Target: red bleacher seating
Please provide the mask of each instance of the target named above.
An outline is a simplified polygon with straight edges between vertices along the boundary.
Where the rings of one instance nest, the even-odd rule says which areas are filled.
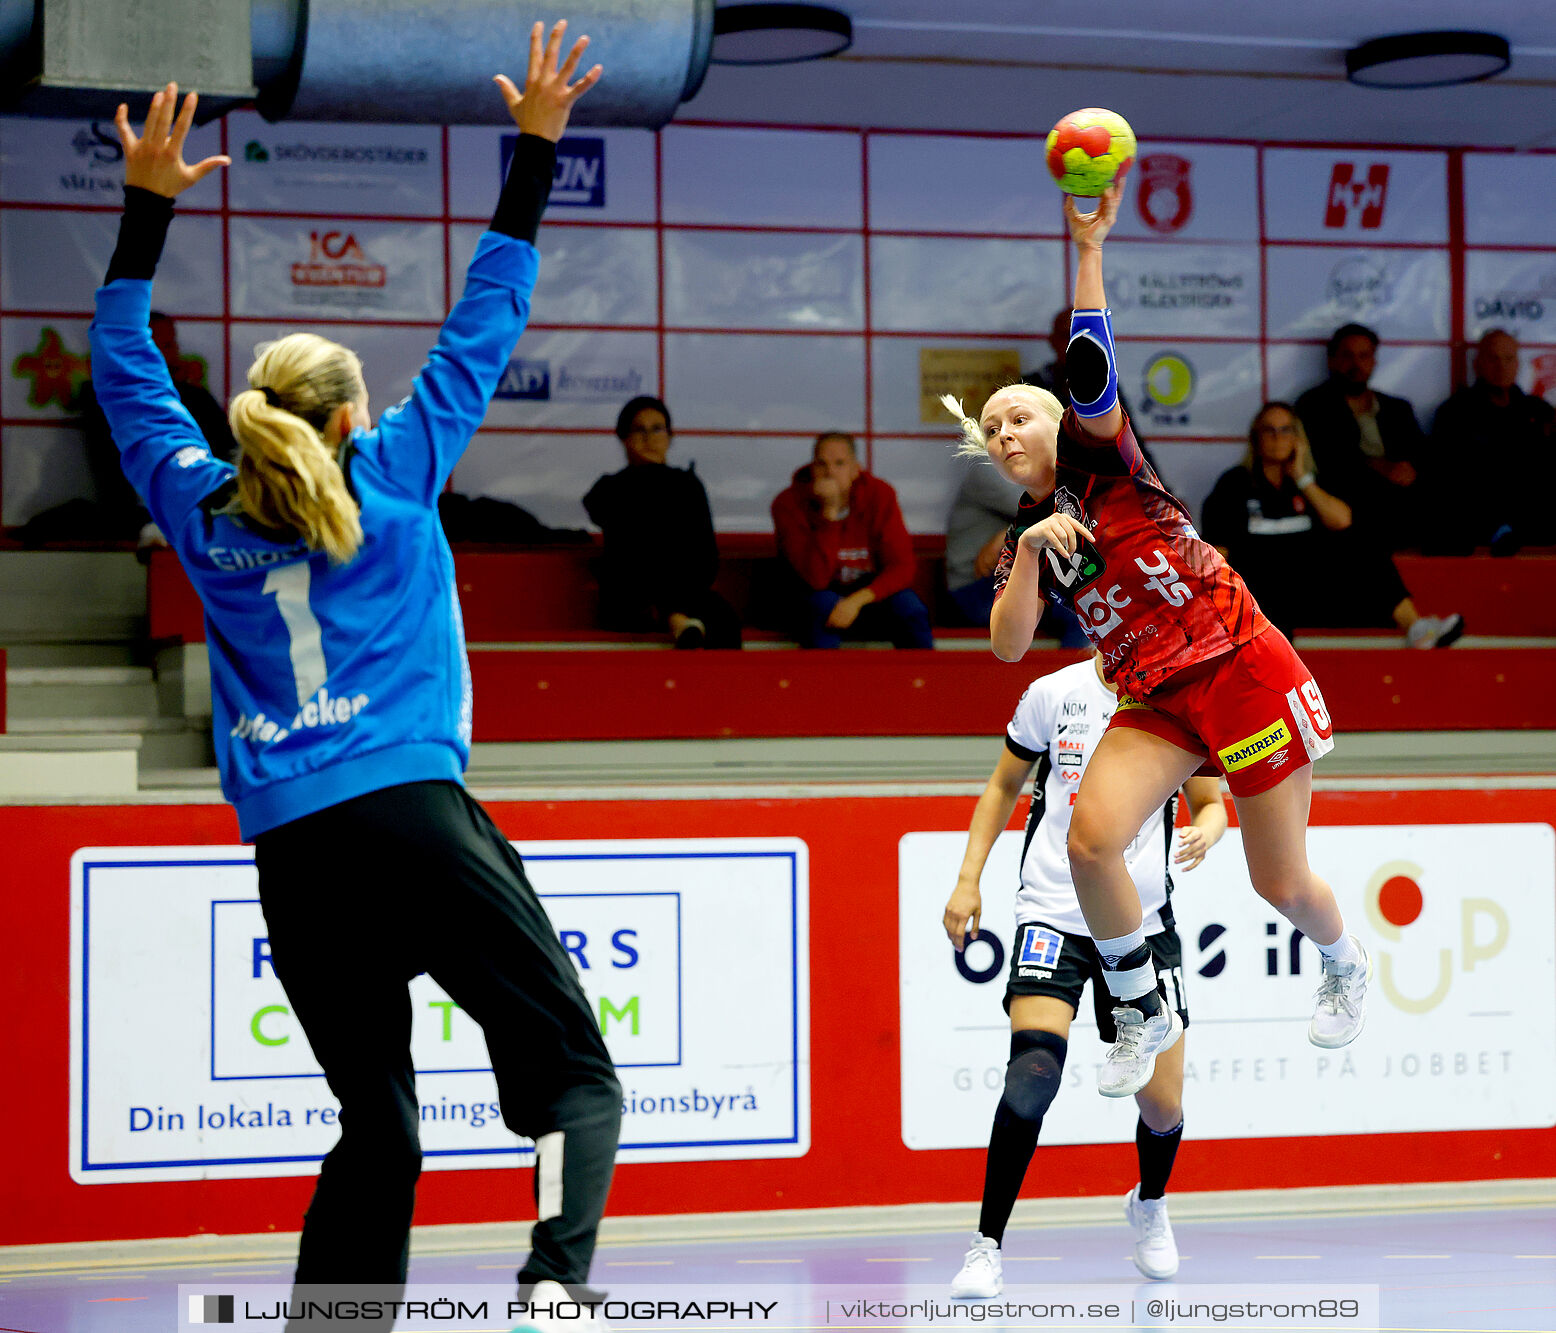
[[[1025,682],[1075,656],[1036,649],[1019,665],[1003,664],[987,653],[855,651],[815,654],[787,651],[706,654],[622,653],[622,644],[654,642],[639,636],[606,634],[593,627],[596,592],[589,566],[597,548],[585,546],[496,551],[460,549],[455,558],[476,690],[475,738],[484,741],[652,738],[998,734]],[[1556,648],[1512,647],[1425,653],[1402,649],[1310,649],[1305,652],[1341,731],[1556,728]],[[1401,557],[1401,568],[1423,611],[1463,610],[1472,633],[1556,637],[1556,556],[1538,555],[1510,559]],[[203,641],[205,625],[198,601],[171,552],[159,551],[151,558],[148,595],[152,638],[158,640]],[[772,537],[727,539],[721,586],[740,607],[760,561],[772,559]],[[925,541],[920,552],[925,593],[939,576],[934,543]],[[600,648],[505,650],[497,644],[598,643]],[[982,637],[979,630],[936,630],[939,637]],[[771,631],[753,630],[750,639],[777,637]]]
[[[1556,636],[1556,554],[1527,554],[1512,558],[1494,558],[1487,555],[1456,557],[1396,556],[1396,562],[1405,585],[1420,609],[1430,615],[1457,610],[1464,615],[1469,633],[1479,635]]]

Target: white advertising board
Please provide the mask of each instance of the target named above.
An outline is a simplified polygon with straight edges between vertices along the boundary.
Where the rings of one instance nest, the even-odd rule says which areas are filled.
[[[858,229],[863,221],[862,137],[854,132],[671,126],[661,131],[663,222]]]
[[[1268,239],[1353,242],[1446,243],[1448,237],[1447,158],[1443,153],[1419,151],[1377,151],[1355,148],[1330,149],[1269,149],[1264,156],[1265,235]]]
[[[1450,271],[1448,251],[1410,248],[1360,250],[1331,247],[1272,247],[1267,254],[1268,313],[1266,330],[1270,338],[1327,339],[1338,326],[1357,321],[1376,330],[1382,339],[1447,339],[1450,331]]]
[[[1509,332],[1522,341],[1556,344],[1556,251],[1485,251],[1469,250],[1465,257],[1465,332],[1473,342],[1493,327]]]
[[[529,315],[528,325],[625,325],[656,326],[658,319],[658,255],[654,230],[638,227],[544,225],[536,241],[541,257]],[[450,226],[449,259],[452,280],[451,295],[457,300],[466,283],[467,270],[485,227],[459,223]]]
[[[436,126],[417,126],[294,122],[272,125],[253,112],[233,112],[228,119],[228,143],[232,164],[228,171],[229,205],[239,211],[440,216],[443,211],[442,135]]]
[[[1125,333],[1118,345],[1119,382],[1128,399],[1133,419],[1141,435],[1149,440],[1171,437],[1245,437],[1250,421],[1261,404],[1261,367],[1258,346],[1221,343],[1189,343],[1165,341],[1130,341]]]
[[[848,335],[670,333],[665,338],[664,399],[673,407],[677,429],[711,431],[754,430],[813,435],[824,430],[860,431],[864,423],[864,338]]]
[[[1034,330],[1046,330],[1056,311],[1070,301],[1063,288],[1063,251],[1058,241],[948,237],[872,236],[870,243],[871,321],[878,330],[1029,334]]]
[[[234,217],[230,224],[230,296],[233,315],[271,318],[325,317],[358,320],[441,320],[445,314],[443,229],[440,225],[368,222],[332,218],[300,219]]]
[[[1258,246],[1117,243],[1109,247],[1106,291],[1117,335],[1168,337],[1181,336],[1257,338],[1260,327],[1260,267]]]
[[[123,149],[112,119],[73,120],[0,116],[0,200],[9,203],[36,203],[120,207],[123,199]],[[180,196],[180,212],[221,207],[221,176],[216,172]],[[221,126],[215,123],[193,129],[186,141],[185,158],[192,163],[221,152]],[[145,110],[145,101],[131,107],[136,117]],[[138,133],[141,124],[136,118],[131,121]]]
[[[1060,196],[1054,188],[1043,161],[1043,139],[873,133],[868,136],[870,224],[873,230],[1064,236],[1066,230]]]
[[[599,427],[608,435],[622,405],[637,394],[659,394],[658,342],[654,333],[610,330],[531,328],[522,336],[496,389],[485,420],[488,426],[563,427]],[[688,425],[681,399],[673,399],[676,426]]]
[[[0,249],[0,305],[9,313],[70,311],[91,315],[97,287],[102,283],[118,234],[118,214],[106,211],[28,209],[7,209],[4,218],[4,245]],[[174,314],[222,314],[221,220],[209,214],[191,214],[175,218],[157,273],[153,296],[155,308]]]
[[[595,222],[652,222],[656,215],[655,135],[647,130],[579,127],[559,140],[553,188],[547,209],[547,219]],[[449,130],[449,194],[451,216],[485,221],[492,215],[518,135],[516,127],[452,126]]]
[[[1259,239],[1257,152],[1253,147],[1141,141],[1129,179],[1129,189],[1113,233],[1116,238],[1159,238],[1183,241],[1230,241],[1255,242]]]
[[[1309,831],[1310,863],[1332,885],[1349,926],[1365,940],[1376,966],[1363,1034],[1348,1048],[1326,1052],[1306,1042],[1319,956],[1250,888],[1237,832],[1229,832],[1198,870],[1178,876],[1173,902],[1184,949],[1183,974],[1191,1023],[1185,1038],[1185,1108],[1192,1137],[1209,1139],[1556,1126],[1556,834],[1548,824],[1320,827]],[[1010,1033],[1002,1009],[1021,833],[1002,833],[984,873],[982,931],[1001,943],[974,942],[959,968],[939,921],[965,851],[966,833],[908,833],[900,843],[899,898],[904,1143],[918,1149],[983,1147],[1003,1083]],[[1072,1030],[1063,1091],[1045,1117],[1042,1139],[1050,1145],[1132,1140],[1137,1111],[1132,1099],[1106,1100],[1095,1092],[1095,1068],[1102,1055],[1088,992]]]
[[[1463,163],[1465,243],[1471,245],[1549,246],[1552,242],[1549,209],[1550,201],[1556,198],[1556,153],[1466,152]]]
[[[864,326],[864,244],[859,235],[669,229],[664,236],[665,322],[669,327],[857,330]]]
[[[79,1183],[311,1174],[337,1137],[337,1109],[273,971],[250,848],[82,848],[72,860],[71,1175]],[[801,1156],[809,1149],[807,847],[794,838],[522,844],[530,873],[597,1013],[623,1087],[622,1161],[677,1161]],[[532,1148],[503,1127],[483,1033],[427,976],[410,985],[423,1151],[429,1169],[515,1166],[532,1162]]]
[[[0,343],[6,350],[7,367],[0,388],[0,412],[7,418],[59,419],[78,416],[79,388],[89,375],[88,319],[8,317],[0,321]],[[222,405],[226,402],[223,375],[222,327],[215,320],[176,320],[182,379],[203,384]]]

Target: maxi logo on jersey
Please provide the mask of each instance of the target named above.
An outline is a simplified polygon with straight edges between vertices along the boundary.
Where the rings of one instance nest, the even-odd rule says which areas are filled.
[[[1077,739],[1073,740],[1059,739],[1056,744],[1056,759],[1055,766],[1061,779],[1070,782],[1079,782],[1084,762],[1084,742]]]

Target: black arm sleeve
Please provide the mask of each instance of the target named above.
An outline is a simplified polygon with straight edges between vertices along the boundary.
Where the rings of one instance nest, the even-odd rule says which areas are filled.
[[[174,199],[134,186],[126,186],[124,204],[117,244],[105,277],[105,285],[119,278],[152,279],[161,254],[174,208]]]
[[[490,229],[535,244],[538,228],[552,188],[556,158],[556,144],[544,137],[522,133],[518,139]]]

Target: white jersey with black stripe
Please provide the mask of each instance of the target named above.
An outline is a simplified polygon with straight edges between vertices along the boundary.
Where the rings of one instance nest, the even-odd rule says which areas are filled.
[[[1037,764],[1021,864],[1021,884],[1015,905],[1018,924],[1039,921],[1070,934],[1090,936],[1071,878],[1067,850],[1071,811],[1081,778],[1116,707],[1116,697],[1100,679],[1090,658],[1033,681],[1021,698],[1007,730],[1006,745],[1014,754]],[[1176,797],[1150,816],[1126,850],[1126,864],[1141,899],[1146,935],[1163,930],[1161,911],[1172,888],[1167,862]]]

